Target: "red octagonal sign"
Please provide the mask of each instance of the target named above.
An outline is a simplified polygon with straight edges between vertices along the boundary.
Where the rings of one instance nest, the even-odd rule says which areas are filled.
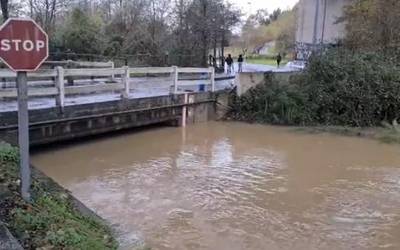
[[[8,67],[15,71],[36,71],[48,57],[48,37],[41,27],[32,20],[28,19],[10,18],[0,27],[0,57]]]

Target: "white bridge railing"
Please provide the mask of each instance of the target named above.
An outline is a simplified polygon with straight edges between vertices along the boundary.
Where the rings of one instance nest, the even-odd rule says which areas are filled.
[[[57,106],[63,107],[65,103],[65,96],[70,95],[88,94],[108,91],[121,93],[122,98],[128,98],[132,88],[131,76],[143,74],[169,74],[171,78],[172,83],[170,87],[172,93],[178,93],[179,86],[200,85],[194,81],[182,80],[178,77],[180,73],[191,74],[200,73],[208,75],[206,84],[211,85],[211,91],[215,91],[215,72],[214,68],[183,68],[175,66],[169,67],[152,67],[132,68],[128,67],[116,68],[65,68],[58,66],[53,69],[42,69],[35,72],[28,73],[28,84],[29,88],[28,95],[31,97],[55,96]],[[81,85],[68,85],[66,82],[75,80],[92,78],[104,77],[110,80],[106,83],[93,83]],[[0,99],[5,98],[17,98],[17,90],[14,83],[13,88],[0,88]],[[7,69],[0,69],[0,79],[7,80],[12,80],[16,78],[16,73]],[[50,84],[43,87],[31,87],[36,82],[45,81],[42,79],[50,80]]]

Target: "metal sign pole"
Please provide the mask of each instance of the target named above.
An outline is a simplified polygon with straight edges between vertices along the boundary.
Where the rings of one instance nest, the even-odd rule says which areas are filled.
[[[31,201],[30,191],[31,179],[31,172],[29,162],[29,127],[28,104],[28,93],[27,76],[27,72],[23,71],[21,72],[17,72],[18,103],[18,136],[20,155],[20,167],[21,189],[21,194],[23,199],[27,202]]]

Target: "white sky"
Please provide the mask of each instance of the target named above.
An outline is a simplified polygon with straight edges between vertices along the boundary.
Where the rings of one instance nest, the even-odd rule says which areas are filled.
[[[282,8],[280,9],[285,10],[291,8],[299,1],[297,0],[227,0],[229,1],[237,6],[241,8],[241,9],[246,15],[246,16],[250,13],[254,13],[259,9],[268,9],[269,14],[270,13],[274,10],[278,8]]]

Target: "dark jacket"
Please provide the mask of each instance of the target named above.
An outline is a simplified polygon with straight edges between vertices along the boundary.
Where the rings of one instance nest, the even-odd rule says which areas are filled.
[[[230,57],[228,57],[226,58],[226,62],[228,65],[232,65],[233,61],[234,60]]]

